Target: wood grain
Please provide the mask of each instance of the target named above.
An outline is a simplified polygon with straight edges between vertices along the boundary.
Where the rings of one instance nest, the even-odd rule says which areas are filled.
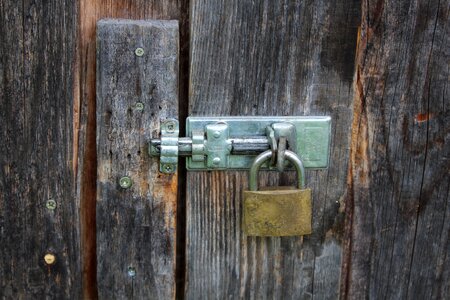
[[[75,299],[81,297],[80,247],[78,201],[75,196],[74,170],[72,161],[73,127],[72,121],[74,65],[76,38],[77,5],[72,1],[0,1],[0,192],[0,299]],[[44,255],[52,253],[55,257],[55,262],[48,266],[44,261]],[[50,199],[56,200],[56,209],[46,209],[46,202]]]
[[[177,175],[165,175],[159,173],[159,162],[156,158],[151,159],[148,154],[148,142],[152,136],[158,136],[160,120],[168,118],[178,118],[178,88],[179,32],[177,21],[141,21],[109,19],[98,22],[97,33],[97,155],[98,159],[97,186],[97,254],[98,266],[97,277],[99,298],[104,299],[129,298],[173,299],[175,295],[175,245],[177,190]],[[130,177],[133,182],[132,188],[124,189],[119,186],[119,179],[124,176]],[[141,56],[136,56],[135,51],[139,46],[146,52]],[[129,267],[135,269],[136,275],[131,277],[128,272]],[[136,108],[137,102],[144,105],[143,111]]]
[[[95,84],[96,78],[96,22],[103,18],[150,19],[175,19],[180,21],[180,38],[182,42],[180,46],[180,99],[185,99],[180,104],[180,116],[185,114],[187,110],[187,92],[188,46],[187,5],[184,1],[176,0],[126,0],[116,1],[94,0],[79,0],[79,43],[76,67],[74,113],[74,161],[77,172],[77,193],[81,203],[81,241],[82,241],[84,297],[90,299],[97,297],[96,276],[97,272],[96,259],[96,178],[97,174],[96,155],[96,88]]]
[[[449,189],[450,183],[450,130],[449,71],[450,53],[449,2],[436,0],[426,1],[387,1],[364,2],[362,8],[362,26],[358,52],[357,75],[355,83],[355,109],[353,127],[351,165],[349,180],[349,194],[346,201],[347,229],[342,298],[361,299],[448,299],[450,294],[450,262],[449,253],[450,207]]]
[[[187,209],[187,270],[186,299],[233,299],[240,298],[263,299],[333,299],[338,298],[342,249],[343,212],[340,208],[340,202],[345,192],[348,165],[352,115],[354,59],[359,21],[360,1],[195,1],[191,2],[191,56],[189,113],[197,116],[222,115],[329,115],[333,117],[330,167],[326,170],[307,171],[307,184],[313,191],[313,234],[305,237],[279,238],[253,238],[243,236],[240,228],[242,192],[248,185],[246,172],[188,172]],[[290,184],[294,182],[294,174],[267,173],[260,177],[264,185]]]

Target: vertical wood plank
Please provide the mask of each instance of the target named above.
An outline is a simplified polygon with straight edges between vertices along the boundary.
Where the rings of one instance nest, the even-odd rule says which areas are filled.
[[[148,142],[152,136],[158,136],[160,119],[178,118],[178,72],[179,34],[177,21],[148,21],[114,20],[99,20],[97,30],[98,41],[97,50],[97,156],[98,160],[97,199],[97,248],[98,270],[97,274],[99,298],[103,299],[122,298],[131,298],[173,299],[175,295],[175,226],[177,195],[177,175],[165,175],[158,172],[159,164],[157,159],[151,159],[148,154]],[[119,186],[119,179],[124,176],[130,177],[134,184],[125,190]],[[136,55],[135,51],[139,46],[145,53],[141,56]],[[144,108],[139,110],[139,103],[143,104]]]
[[[97,271],[96,260],[96,178],[97,174],[96,155],[96,89],[95,85],[96,77],[96,22],[103,18],[150,19],[175,19],[180,21],[180,38],[181,42],[180,49],[180,117],[187,112],[187,100],[187,86],[188,50],[187,1],[171,0],[127,0],[115,1],[93,0],[79,0],[79,43],[77,61],[77,74],[75,88],[74,115],[74,152],[76,157],[75,166],[77,173],[77,193],[81,203],[81,235],[83,262],[83,298],[97,298],[96,275]],[[183,187],[179,183],[179,190]]]
[[[239,298],[262,299],[334,299],[338,298],[342,249],[341,244],[343,221],[341,202],[345,193],[350,140],[352,110],[354,63],[360,7],[360,1],[194,1],[191,5],[191,58],[189,111],[191,115],[329,115],[333,117],[330,167],[326,170],[307,171],[307,184],[313,191],[313,234],[305,237],[257,238],[244,236],[240,229],[242,192],[248,185],[246,172],[188,172],[187,209],[187,272],[186,299],[235,299]],[[266,173],[261,178],[263,186],[294,183],[294,174]]]
[[[0,1],[0,203],[0,299],[75,299],[81,297],[81,281],[79,243],[79,223],[78,202],[75,196],[75,188],[73,164],[73,126],[72,122],[74,57],[76,38],[77,5],[72,1]],[[53,254],[56,261],[48,266],[43,259],[46,254]],[[56,202],[56,208],[50,209],[45,206],[50,199]]]
[[[346,239],[346,250],[342,294],[343,298],[360,299],[445,299],[450,298],[450,261],[449,257],[450,205],[449,189],[450,185],[450,116],[449,75],[450,49],[449,2],[436,0],[426,1],[387,1],[364,2],[362,9],[362,25],[358,56],[355,101],[349,193],[346,206],[348,235]]]

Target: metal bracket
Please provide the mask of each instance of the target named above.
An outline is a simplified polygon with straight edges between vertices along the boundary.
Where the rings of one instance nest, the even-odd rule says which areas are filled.
[[[179,124],[177,120],[173,119],[169,119],[162,122],[160,128],[161,128],[160,147],[159,151],[160,153],[160,171],[164,173],[175,173],[177,167],[178,161],[179,147],[178,143],[179,129]]]
[[[166,120],[162,122],[160,139],[152,139],[150,143],[150,156],[161,156],[160,169],[163,173],[175,173],[178,156],[187,156],[187,170],[222,170],[229,169],[240,170],[249,169],[256,155],[270,149],[277,152],[278,161],[265,164],[262,168],[272,169],[276,166],[278,170],[293,169],[282,157],[285,150],[290,150],[296,153],[301,159],[305,168],[319,169],[328,167],[331,121],[330,117],[278,117],[188,117],[186,125],[186,137],[178,138],[178,122],[174,120]],[[286,141],[277,149],[279,140]]]
[[[227,123],[218,123],[206,125],[206,133],[207,139],[205,143],[206,152],[207,156],[206,165],[208,169],[227,169],[228,165],[228,156],[231,151],[231,142],[229,139],[229,129]]]

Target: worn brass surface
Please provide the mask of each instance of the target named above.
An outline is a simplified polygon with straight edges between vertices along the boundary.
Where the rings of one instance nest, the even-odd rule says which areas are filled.
[[[287,187],[274,187],[278,189],[276,190],[244,191],[243,214],[243,228],[246,235],[253,236],[295,236],[311,234],[312,230],[311,225],[311,214],[312,210],[311,197],[311,189],[294,189]]]

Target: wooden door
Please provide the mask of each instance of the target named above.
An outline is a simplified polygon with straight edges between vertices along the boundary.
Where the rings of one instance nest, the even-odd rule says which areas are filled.
[[[313,2],[243,1],[195,1],[191,7],[191,45],[189,115],[279,115],[328,115],[332,117],[333,129],[331,141],[330,166],[327,170],[306,171],[307,186],[313,189],[313,234],[305,237],[263,238],[245,237],[240,228],[242,201],[242,191],[248,187],[248,172],[187,172],[186,225],[186,298],[193,299],[205,297],[211,299],[236,298],[273,299],[338,298],[342,254],[342,235],[344,224],[342,205],[346,186],[349,151],[350,139],[353,102],[353,76],[360,8],[357,2],[340,1],[331,4],[326,1]],[[294,183],[294,173],[279,174],[269,172],[260,177],[260,185],[287,185]]]
[[[324,1],[178,0],[148,1],[139,0],[17,1],[0,1],[0,298],[111,299],[337,299],[446,299],[450,297],[449,225],[450,133],[449,69],[450,56],[449,1],[435,0]],[[313,235],[287,238],[257,238],[244,236],[240,228],[242,193],[249,183],[246,171],[187,172],[182,158],[174,175],[158,173],[158,160],[147,155],[147,140],[158,135],[160,118],[178,118],[183,136],[186,116],[241,116],[328,115],[333,118],[329,169],[306,171],[307,184],[313,191]],[[289,184],[294,181],[293,173],[262,172],[261,185]],[[122,176],[132,180],[130,189],[119,186]]]

